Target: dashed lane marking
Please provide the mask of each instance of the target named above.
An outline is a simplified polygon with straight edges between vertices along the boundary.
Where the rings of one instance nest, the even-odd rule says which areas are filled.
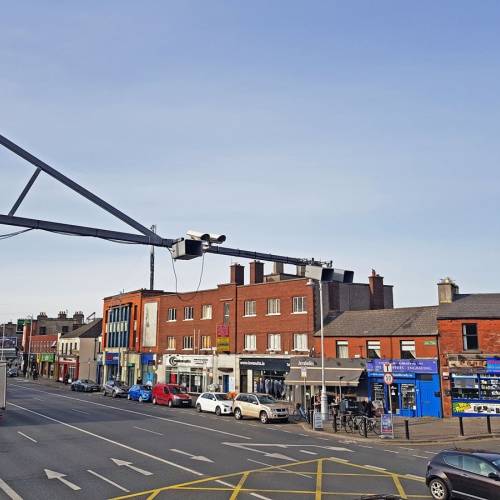
[[[373,449],[373,446],[363,445],[358,445],[359,447]]]
[[[90,413],[88,412],[77,409],[71,408],[71,411],[88,415]]]
[[[429,457],[420,455],[416,455],[417,454],[413,455],[410,455],[417,458],[421,458],[427,460],[429,459]]]
[[[364,467],[376,470],[387,471],[387,469],[385,468],[371,465],[365,464]]]
[[[157,435],[162,436],[163,436],[163,434],[158,432],[147,429],[141,427],[135,426],[132,427],[134,428],[146,432]]]
[[[399,451],[389,450],[387,449],[383,449],[383,451],[391,453],[397,454],[401,453]]]
[[[302,450],[298,450],[302,453],[312,455],[317,455],[317,453],[306,450],[300,449]]]
[[[130,491],[124,487],[101,475],[92,470],[88,469],[87,472],[110,484],[123,491],[127,493],[131,492]]]
[[[138,454],[188,472],[201,477],[204,474],[194,470],[169,461],[162,458],[124,444],[86,430],[46,415],[10,402],[8,404],[12,406],[36,415],[50,421],[55,422],[64,426],[85,434],[134,452]]]
[[[23,500],[22,497],[17,494],[6,482],[1,479],[0,480],[0,490],[1,490],[12,500]]]
[[[18,431],[17,433],[23,437],[35,443],[39,442],[33,438],[22,432]]]

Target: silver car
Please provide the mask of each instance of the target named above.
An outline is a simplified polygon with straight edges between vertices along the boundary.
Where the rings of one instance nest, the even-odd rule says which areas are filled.
[[[102,392],[103,396],[111,395],[113,398],[120,397],[127,397],[129,388],[126,384],[120,381],[110,380],[103,385]]]

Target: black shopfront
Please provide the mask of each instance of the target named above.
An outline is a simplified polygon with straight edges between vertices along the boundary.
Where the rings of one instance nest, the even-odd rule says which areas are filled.
[[[276,358],[240,358],[239,364],[240,372],[240,388],[241,392],[256,392],[267,393],[278,399],[284,399],[286,395],[286,386],[284,381],[285,377],[290,371],[290,358]]]

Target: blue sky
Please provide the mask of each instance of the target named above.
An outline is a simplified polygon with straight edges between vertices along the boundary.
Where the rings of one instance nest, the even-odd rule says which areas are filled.
[[[396,306],[434,304],[437,280],[451,275],[465,291],[499,291],[499,157],[500,5],[496,2],[290,2],[116,1],[54,2],[6,2],[0,18],[0,132],[148,226],[156,223],[163,237],[179,237],[191,228],[228,234],[228,246],[333,260],[336,266],[354,270],[358,281],[364,282],[373,267],[395,286]],[[0,242],[0,321],[43,311],[53,315],[63,309],[100,313],[102,296],[149,285],[147,248],[33,232]],[[40,178],[17,215],[123,230],[127,227],[46,176]],[[32,171],[31,166],[0,149],[0,213],[7,213]],[[207,256],[202,287],[227,281],[230,258]],[[179,290],[193,289],[198,281],[201,261],[178,263]],[[173,277],[166,249],[157,253],[157,288],[173,290]]]

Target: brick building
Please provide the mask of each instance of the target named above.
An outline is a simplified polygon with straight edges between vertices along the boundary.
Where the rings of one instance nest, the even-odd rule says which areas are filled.
[[[54,379],[56,375],[56,366],[55,359],[57,348],[58,334],[48,334],[46,335],[35,335],[31,336],[31,342],[28,348],[31,353],[31,363],[30,367],[36,366],[40,376],[47,378]],[[24,366],[28,369],[28,364],[25,362]],[[25,353],[27,361],[28,351],[26,351]],[[27,371],[23,368],[24,374]]]
[[[460,294],[458,287],[451,279],[445,278],[438,285],[439,308],[438,317],[440,364],[443,393],[443,410],[445,416],[458,415],[493,415],[500,416],[500,294],[493,293],[477,294]]]
[[[313,335],[319,320],[317,286],[304,277],[301,267],[293,274],[285,273],[282,265],[275,264],[272,273],[265,275],[263,262],[253,261],[249,267],[249,282],[245,284],[245,268],[237,263],[230,266],[230,281],[212,289],[183,293],[140,290],[105,298],[103,337],[106,368],[105,377],[119,375],[121,379],[133,383],[140,377],[144,381],[167,381],[185,384],[192,392],[199,392],[214,384],[225,390],[255,390],[263,383],[272,384],[274,392],[282,392],[285,374],[290,370],[290,357],[314,354]],[[357,284],[330,283],[324,286],[325,315],[349,309],[392,307],[392,287],[383,285],[383,279],[377,275],[369,284]]]
[[[358,311],[346,311],[328,319],[324,327],[324,335],[325,357],[341,360],[365,360],[365,373],[363,378],[358,375],[359,381],[351,380],[349,386],[344,388],[344,393],[374,401],[381,401],[386,409],[392,408],[393,413],[403,416],[441,416],[441,408],[438,367],[437,316],[438,306],[419,307]],[[335,374],[335,378],[327,381],[327,389],[331,392],[339,391],[339,386],[347,385],[348,373]],[[384,384],[383,375],[383,363],[391,363],[395,382],[389,387]],[[316,351],[320,353],[320,331],[315,334]]]

